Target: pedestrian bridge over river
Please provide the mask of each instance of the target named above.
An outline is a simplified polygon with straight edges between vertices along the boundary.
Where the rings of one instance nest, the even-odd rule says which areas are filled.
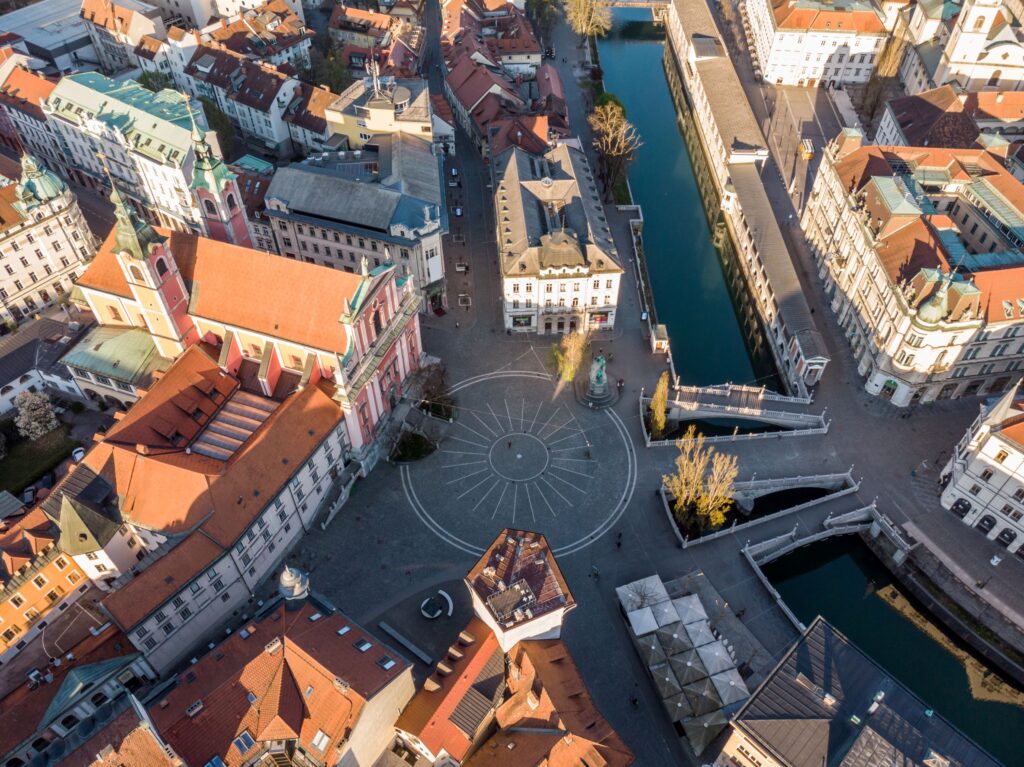
[[[836,536],[865,532],[884,534],[905,551],[910,547],[884,515],[878,512],[874,503],[865,505],[858,495],[859,484],[853,483],[848,474],[829,477],[828,482],[847,480],[846,488],[818,499],[693,540],[682,540],[684,571],[700,569],[719,592],[732,611],[737,614],[760,642],[772,653],[780,653],[798,636],[802,626],[761,571],[762,566],[798,548]]]
[[[809,412],[811,397],[793,397],[774,393],[763,388],[725,384],[705,387],[677,386],[668,402],[669,412],[666,420],[677,423],[694,420],[723,419],[746,421],[756,424],[771,425],[796,430],[821,430],[827,427],[826,414]]]

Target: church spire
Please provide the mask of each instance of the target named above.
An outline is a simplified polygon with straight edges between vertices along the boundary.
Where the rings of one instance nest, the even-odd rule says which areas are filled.
[[[149,254],[150,247],[165,241],[149,224],[141,220],[133,209],[122,196],[107,163],[106,155],[102,154],[98,155],[111,186],[110,202],[114,204],[116,219],[116,243],[119,250],[128,252],[135,258],[145,260]]]

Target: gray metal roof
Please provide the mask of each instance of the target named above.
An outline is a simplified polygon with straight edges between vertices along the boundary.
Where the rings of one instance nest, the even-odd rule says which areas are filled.
[[[563,142],[539,157],[512,146],[493,161],[495,182],[494,196],[501,267],[506,276],[537,275],[541,269],[580,266],[587,266],[590,272],[622,272],[610,227],[605,217],[599,192],[584,153]],[[569,240],[574,241],[576,248],[569,247]]]
[[[43,512],[60,527],[62,550],[71,555],[77,555],[97,551],[107,544],[123,525],[116,499],[112,494],[113,488],[106,480],[84,464],[80,464],[53,490],[42,503]]]
[[[13,382],[31,370],[48,371],[67,349],[69,342],[76,334],[68,328],[67,324],[43,317],[20,326],[16,332],[0,338],[0,386]]]
[[[396,225],[416,230],[426,225],[428,213],[431,221],[443,221],[443,197],[439,157],[433,154],[431,143],[413,136],[396,134],[374,137],[367,147],[357,152],[326,153],[277,170],[266,193],[266,199],[278,199],[286,205],[290,213],[386,232]]]
[[[505,669],[504,654],[500,647],[495,649],[491,656],[481,670],[474,682],[467,690],[449,717],[450,721],[469,738],[473,739],[478,729],[497,706],[503,696],[505,688]]]
[[[787,246],[782,235],[756,165],[752,163],[734,163],[729,166],[730,175],[739,204],[751,230],[753,241],[764,267],[771,290],[775,297],[783,324],[789,333],[796,338],[806,359],[819,358],[829,359],[825,344],[817,329]],[[764,165],[764,172],[770,173],[775,169],[769,160]]]
[[[820,616],[811,625],[737,714],[733,723],[775,756],[781,763],[790,767],[874,767],[899,764],[903,767],[931,767],[941,764],[951,767],[998,767],[999,763],[880,667]]]

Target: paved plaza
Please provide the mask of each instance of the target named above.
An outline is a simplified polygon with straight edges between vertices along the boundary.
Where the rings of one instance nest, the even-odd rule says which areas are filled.
[[[559,393],[548,375],[542,371],[500,371],[475,377],[453,387],[457,403],[457,419],[448,427],[440,448],[428,458],[400,467],[403,490],[418,518],[440,538],[468,554],[481,554],[502,528],[519,526],[545,533],[557,556],[575,552],[610,530],[629,504],[636,484],[636,455],[621,418],[613,410],[597,411],[580,406],[567,388]]]
[[[501,528],[515,524],[547,535],[578,606],[567,618],[564,636],[600,710],[636,753],[639,765],[695,764],[681,747],[628,636],[614,593],[614,586],[656,573],[669,580],[701,567],[712,585],[744,604],[747,588],[753,606],[757,580],[708,560],[709,554],[679,548],[656,491],[676,452],[674,447],[647,448],[643,441],[638,401],[643,386],[649,393],[666,365],[665,355],[650,354],[631,260],[626,261],[616,328],[597,341],[612,358],[607,375],[627,381],[622,398],[608,410],[594,411],[576,401],[571,391],[556,392],[546,364],[550,339],[506,335],[502,327],[496,257],[486,166],[462,134],[446,167],[458,167],[463,187],[452,191],[467,210],[457,224],[459,241],[444,243],[449,274],[455,275],[454,260],[469,264],[471,279],[458,275],[457,291],[470,297],[469,306],[422,320],[425,351],[445,362],[458,416],[441,427],[438,449],[424,460],[398,465],[383,462],[361,482],[326,531],[306,537],[290,559],[311,571],[313,587],[371,630],[384,620],[431,655],[441,653],[470,615],[461,578]],[[738,458],[740,480],[850,471],[862,482],[859,498],[901,521],[927,526],[931,537],[969,563],[970,577],[988,578],[988,589],[1010,600],[1023,598],[1008,588],[1024,563],[1005,561],[995,579],[983,572],[994,545],[936,506],[933,493],[922,492],[922,476],[948,451],[977,412],[979,401],[944,402],[903,412],[865,394],[854,361],[825,303],[809,260],[796,263],[832,359],[811,409],[833,420],[829,434],[719,444]],[[583,53],[563,24],[555,26],[554,46],[568,58],[553,61],[567,84],[574,82]],[[419,614],[419,603],[440,588],[456,596],[453,616],[429,621]],[[604,207],[620,254],[632,254],[627,213]],[[572,123],[589,149],[590,141],[580,89],[566,88]],[[771,643],[776,616],[751,611],[743,616]],[[429,57],[436,56],[436,16],[427,13]],[[776,178],[768,191],[780,206],[788,204],[785,187]],[[673,338],[677,353],[686,353],[686,338]],[[785,641],[789,628],[778,626],[778,641]],[[439,75],[431,68],[432,87],[440,87]],[[628,701],[633,694],[641,701],[636,709]]]

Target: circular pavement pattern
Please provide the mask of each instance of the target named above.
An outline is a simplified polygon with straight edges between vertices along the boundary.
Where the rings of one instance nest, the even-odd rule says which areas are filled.
[[[632,496],[636,480],[636,454],[623,422],[613,410],[594,411],[580,405],[569,390],[555,396],[549,375],[530,371],[501,371],[467,379],[451,387],[458,413],[435,452],[423,460],[401,466],[403,491],[418,517],[439,537],[469,554],[481,554],[503,528],[512,526],[545,533],[556,554],[565,555],[586,547],[606,533],[622,515]]]
[[[513,482],[527,482],[538,479],[549,468],[551,453],[543,439],[530,433],[522,432],[511,432],[498,438],[491,446],[488,453],[488,463],[492,471],[502,479]]]

